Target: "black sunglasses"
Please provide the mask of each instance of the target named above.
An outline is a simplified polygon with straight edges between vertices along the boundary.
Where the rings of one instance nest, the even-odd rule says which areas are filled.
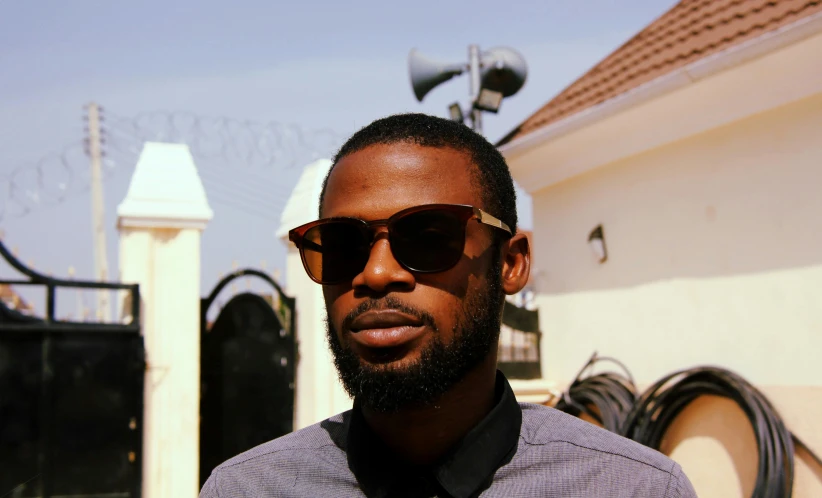
[[[349,281],[364,270],[370,256],[372,244],[376,235],[375,227],[386,225],[388,230],[388,239],[392,253],[397,262],[410,271],[420,273],[432,273],[445,271],[455,266],[463,254],[465,243],[466,224],[471,219],[504,231],[512,236],[510,228],[503,222],[478,208],[468,205],[431,204],[408,208],[396,213],[386,220],[365,221],[357,218],[339,217],[318,220],[293,229],[289,233],[289,238],[299,248],[304,268],[311,279],[319,284],[330,285]]]

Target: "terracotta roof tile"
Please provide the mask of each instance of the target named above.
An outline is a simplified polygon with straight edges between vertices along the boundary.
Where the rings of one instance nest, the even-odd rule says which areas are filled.
[[[822,12],[822,0],[682,0],[672,8],[574,82],[500,141],[500,145],[610,99],[695,61],[811,15]]]

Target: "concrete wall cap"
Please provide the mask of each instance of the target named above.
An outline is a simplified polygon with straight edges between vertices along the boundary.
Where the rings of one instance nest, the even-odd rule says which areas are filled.
[[[146,142],[141,153],[131,180],[126,197],[117,209],[119,226],[134,226],[142,224],[141,220],[147,220],[149,226],[160,227],[165,226],[172,227],[205,224],[213,217],[213,212],[209,205],[205,191],[192,156],[187,145],[181,144]]]
[[[319,198],[323,182],[332,165],[331,159],[320,159],[305,166],[301,175],[286,204],[280,219],[280,225],[276,232],[276,236],[288,244],[288,232],[293,228],[317,219]]]

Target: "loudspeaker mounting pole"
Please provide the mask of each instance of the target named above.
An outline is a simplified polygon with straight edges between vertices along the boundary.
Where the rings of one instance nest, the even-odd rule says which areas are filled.
[[[434,60],[420,54],[416,49],[412,49],[409,54],[408,64],[412,90],[420,103],[428,93],[439,85],[466,72],[469,74],[470,107],[464,111],[458,101],[448,106],[451,120],[466,124],[465,119],[470,117],[473,130],[483,135],[482,111],[498,113],[503,99],[517,93],[525,83],[527,72],[527,66],[523,57],[513,49],[506,47],[497,47],[481,52],[478,45],[472,43],[468,48],[468,63],[447,63]]]
[[[476,102],[479,95],[481,85],[480,80],[480,54],[478,45],[472,44],[468,48],[469,60],[470,81],[469,86],[471,106],[471,115],[472,127],[474,131],[481,135],[483,134],[482,127],[482,111],[474,107],[474,103]]]

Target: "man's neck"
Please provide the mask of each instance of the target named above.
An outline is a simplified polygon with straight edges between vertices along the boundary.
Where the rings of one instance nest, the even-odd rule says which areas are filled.
[[[490,358],[474,369],[438,400],[427,406],[389,414],[371,411],[364,407],[362,412],[367,423],[378,437],[400,458],[414,465],[426,465],[434,462],[446,453],[490,412],[494,405],[495,397],[496,359],[495,355],[489,355]]]

